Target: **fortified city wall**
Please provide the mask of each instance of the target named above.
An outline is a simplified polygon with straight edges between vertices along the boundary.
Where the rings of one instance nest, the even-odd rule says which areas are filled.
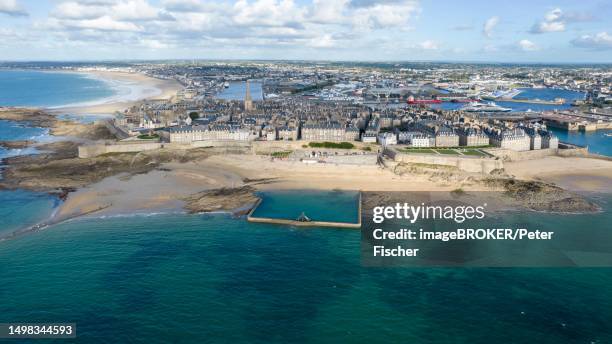
[[[385,153],[397,162],[412,163],[435,165],[451,166],[467,172],[488,174],[494,170],[503,168],[503,161],[501,160],[488,158],[482,158],[467,156],[453,156],[424,154],[415,154],[399,153],[388,148]]]

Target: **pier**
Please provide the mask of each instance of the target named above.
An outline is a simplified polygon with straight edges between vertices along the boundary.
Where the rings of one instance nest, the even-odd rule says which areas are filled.
[[[292,226],[309,227],[329,227],[353,229],[357,229],[361,228],[362,202],[362,196],[360,191],[358,201],[358,223],[342,222],[318,221],[315,220],[311,221],[301,221],[288,219],[284,219],[264,217],[254,217],[253,214],[263,200],[259,199],[250,211],[247,217],[247,221],[251,222],[275,224]]]
[[[553,100],[530,99],[520,98],[507,98],[503,97],[501,98],[497,98],[494,100],[499,101],[507,102],[526,103],[532,104],[549,105],[561,105],[565,104],[565,99]]]

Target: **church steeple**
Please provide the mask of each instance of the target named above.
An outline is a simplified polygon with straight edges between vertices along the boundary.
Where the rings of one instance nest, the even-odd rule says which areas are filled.
[[[246,92],[244,102],[244,110],[248,112],[253,110],[253,104],[250,91],[250,83],[248,79],[246,82]]]

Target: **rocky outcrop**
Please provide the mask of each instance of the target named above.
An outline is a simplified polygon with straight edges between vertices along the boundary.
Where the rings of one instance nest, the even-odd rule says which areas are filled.
[[[259,198],[255,194],[255,189],[249,186],[243,186],[235,188],[223,188],[203,191],[189,196],[183,199],[186,203],[184,208],[191,213],[222,211],[232,212],[238,215],[246,214],[253,206]]]
[[[539,181],[526,181],[507,178],[491,178],[483,181],[487,186],[495,188],[501,187],[505,190],[504,195],[511,198],[520,205],[532,210],[539,211],[573,213],[595,212],[600,210],[599,206],[581,196],[563,189],[555,185],[546,183]]]

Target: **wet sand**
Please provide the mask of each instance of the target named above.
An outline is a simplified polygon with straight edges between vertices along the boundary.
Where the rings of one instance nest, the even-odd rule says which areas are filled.
[[[582,192],[604,192],[608,193],[612,192],[612,161],[600,159],[573,157],[561,157],[552,156],[541,159],[505,163],[505,171],[519,179],[528,180],[538,180],[553,183],[561,187],[571,191]]]
[[[400,176],[387,169],[382,169],[377,166],[355,166],[324,164],[308,165],[300,162],[272,161],[270,157],[254,155],[214,155],[197,161],[164,163],[154,170],[144,174],[128,175],[122,174],[109,177],[69,194],[67,200],[62,204],[53,221],[59,221],[92,212],[97,216],[140,213],[185,211],[185,198],[203,191],[247,187],[251,187],[255,190],[300,189],[380,191],[452,191],[458,189],[465,191],[502,191],[478,182],[434,181],[426,174],[407,174]],[[509,166],[510,172],[521,179],[551,182],[573,191],[603,191],[602,188],[612,186],[612,162],[592,159],[551,157],[543,160],[514,163]],[[572,171],[567,167],[577,164],[581,167],[579,171]],[[544,162],[543,168],[539,170],[533,166]]]
[[[95,216],[151,212],[182,211],[184,204],[183,198],[201,191],[225,187],[231,188],[241,186],[243,181],[238,175],[218,170],[206,164],[198,162],[190,162],[188,163],[167,163],[160,168],[147,173],[130,176],[123,174],[105,178],[101,181],[80,189],[69,195],[67,199],[60,207],[52,221],[59,221],[98,209]]]
[[[269,157],[250,155],[214,155],[205,159],[194,162],[181,163],[177,162],[167,163],[150,172],[129,177],[125,175],[118,175],[106,178],[70,194],[57,213],[55,221],[76,216],[97,209],[96,215],[123,214],[142,212],[181,211],[185,205],[184,198],[202,191],[224,188],[235,188],[250,186],[257,190],[292,189],[347,190],[376,191],[450,191],[466,185],[458,183],[440,184],[427,180],[426,176],[416,175],[399,176],[388,170],[383,170],[376,166],[365,166],[307,165],[300,162],[271,161]],[[477,185],[470,190],[478,190]]]

